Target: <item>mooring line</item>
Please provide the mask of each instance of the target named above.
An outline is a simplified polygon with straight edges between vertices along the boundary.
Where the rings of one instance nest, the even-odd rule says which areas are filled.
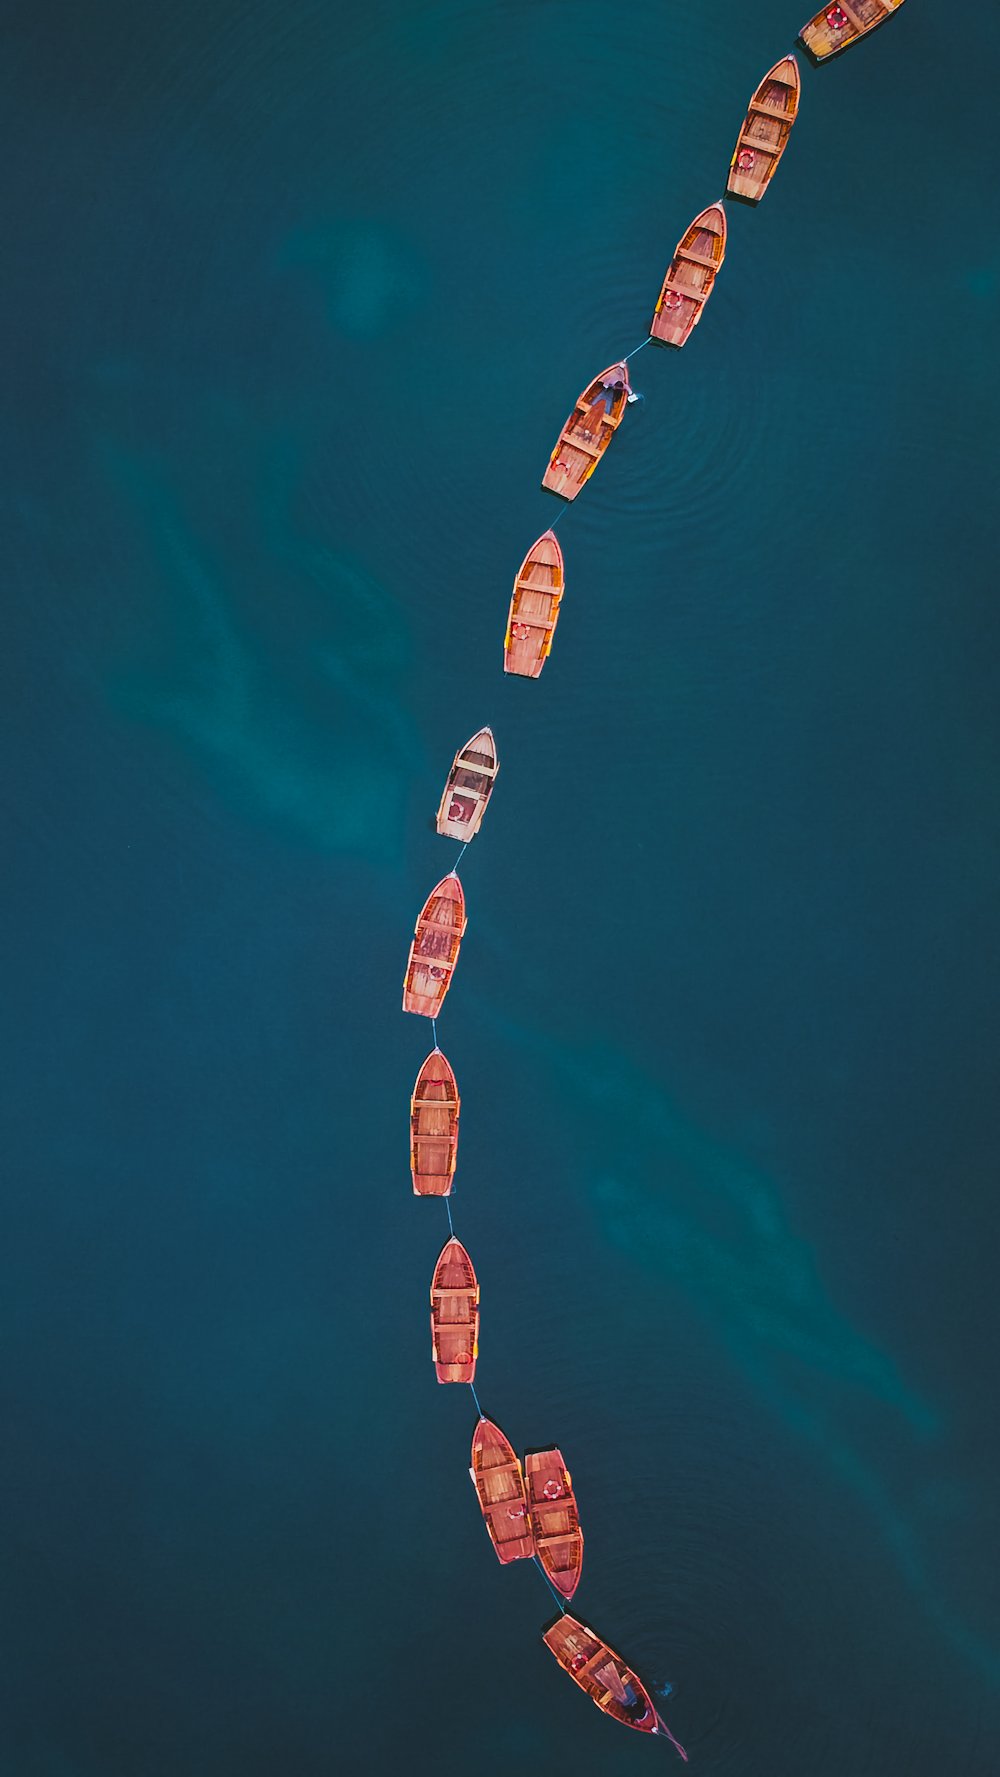
[[[549,1580],[536,1554],[532,1558],[544,1582],[548,1588],[552,1596],[560,1608],[560,1613],[564,1615],[566,1608],[566,1600],[560,1596]]]
[[[469,1384],[475,1403],[478,1412],[481,1419],[485,1417],[478,1398],[473,1382],[470,1380]]]

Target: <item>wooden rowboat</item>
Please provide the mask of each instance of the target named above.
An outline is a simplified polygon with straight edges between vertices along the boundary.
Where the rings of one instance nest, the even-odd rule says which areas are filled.
[[[468,1253],[457,1239],[453,1236],[443,1247],[434,1270],[430,1293],[431,1305],[432,1352],[438,1383],[473,1382],[478,1352],[479,1304],[479,1285]]]
[[[722,203],[711,205],[697,216],[679,242],[665,278],[650,329],[650,336],[658,345],[682,347],[701,315],[725,255],[727,226]]]
[[[573,500],[596,467],[620,422],[631,391],[626,363],[622,361],[608,368],[583,392],[561,433],[543,478],[542,486],[568,502]]]
[[[417,920],[414,939],[411,943],[404,982],[403,1010],[435,1018],[439,1013],[458,959],[461,940],[467,924],[463,891],[458,877],[453,872],[440,881],[428,898]]]
[[[437,815],[437,832],[463,843],[468,842],[479,830],[494,784],[498,769],[495,741],[491,729],[487,727],[476,733],[456,755],[442,796]]]
[[[456,1163],[460,1101],[454,1073],[442,1052],[435,1047],[420,1069],[411,1098],[411,1169],[414,1193],[418,1195],[450,1196]]]
[[[800,92],[800,76],[795,56],[787,56],[770,70],[754,93],[733,154],[726,194],[752,205],[759,202],[772,176],[786,145],[798,111]]]
[[[566,1613],[544,1626],[543,1640],[563,1668],[602,1711],[628,1726],[651,1734],[666,1734],[686,1761],[687,1755],[670,1734],[661,1720],[645,1687],[623,1659],[585,1623]]]
[[[813,63],[817,64],[833,58],[861,37],[874,31],[898,10],[904,0],[842,0],[823,8],[800,31],[799,40]]]
[[[504,645],[504,672],[538,678],[550,651],[565,581],[563,555],[554,533],[550,528],[539,538],[528,553],[515,579]]]
[[[568,1599],[572,1598],[580,1579],[582,1563],[583,1539],[571,1477],[556,1446],[525,1452],[524,1469],[529,1521],[537,1555],[547,1577],[558,1593]]]
[[[512,1447],[500,1429],[485,1416],[479,1419],[473,1438],[470,1473],[487,1527],[498,1557],[502,1564],[534,1556],[534,1547],[528,1524],[522,1468]]]

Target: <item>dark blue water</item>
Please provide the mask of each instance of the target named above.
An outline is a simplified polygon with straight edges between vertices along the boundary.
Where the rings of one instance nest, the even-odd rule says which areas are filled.
[[[997,1338],[1000,1004],[1000,617],[995,596],[999,257],[995,228],[996,11],[981,0],[943,12],[920,1],[804,86],[792,144],[759,210],[731,209],[728,259],[702,323],[681,355],[646,350],[632,366],[641,393],[592,483],[559,523],[569,584],[553,655],[539,684],[502,679],[501,642],[513,571],[557,507],[537,490],[548,452],[579,388],[643,337],[672,247],[694,213],[719,195],[748,95],[803,22],[794,5],[576,0],[132,3],[35,0],[4,15],[0,248],[4,1145],[0,1251],[0,1772],[11,1777],[271,1777],[555,1769],[605,1777],[661,1768],[673,1751],[600,1717],[539,1642],[551,1605],[535,1571],[496,1563],[465,1472],[474,1414],[467,1390],[434,1385],[426,1294],[446,1215],[409,1191],[407,1099],[430,1033],[397,1009],[411,920],[455,851],[428,828],[454,748],[489,720],[502,771],[483,831],[462,864],[471,924],[439,1032],[464,1094],[456,1218],[483,1285],[479,1396],[518,1446],[558,1441],[574,1474],[587,1542],[577,1608],[671,1699],[663,1710],[698,1771],[742,1777],[986,1777],[1000,1769]]]

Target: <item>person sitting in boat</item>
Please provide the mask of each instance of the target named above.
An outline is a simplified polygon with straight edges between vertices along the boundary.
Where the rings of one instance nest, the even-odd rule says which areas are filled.
[[[600,421],[606,416],[610,417],[613,413],[616,398],[625,385],[622,376],[618,375],[611,381],[603,380],[598,386],[597,393],[589,403],[578,424],[580,430],[592,435],[597,431]]]
[[[624,1705],[630,1719],[634,1721],[641,1720],[647,1712],[647,1704],[645,1700],[637,1696],[631,1684],[626,1681],[623,1686],[625,1692]]]

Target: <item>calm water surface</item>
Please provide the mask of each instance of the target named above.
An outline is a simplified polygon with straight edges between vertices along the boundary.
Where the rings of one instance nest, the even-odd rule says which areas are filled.
[[[696,210],[719,197],[748,94],[803,21],[795,6],[522,0],[180,0],[172,7],[39,0],[6,8],[2,89],[0,513],[5,1185],[0,1202],[0,1772],[11,1777],[269,1777],[520,1769],[631,1777],[675,1755],[599,1717],[540,1646],[548,1596],[530,1566],[498,1567],[465,1474],[474,1413],[465,1389],[437,1389],[428,1359],[427,1284],[447,1220],[409,1192],[405,1115],[430,1032],[397,1008],[412,917],[455,853],[429,825],[454,748],[489,720],[503,765],[484,831],[463,863],[471,926],[439,1031],[464,1095],[456,1217],[483,1284],[480,1397],[519,1447],[558,1441],[574,1473],[588,1543],[577,1606],[658,1688],[693,1769],[717,1777],[988,1777],[1000,1768],[996,1208],[1000,1163],[1000,638],[995,565],[1000,266],[994,221],[997,16],[982,0],[941,12],[914,0],[884,32],[804,82],[794,140],[760,210],[731,209],[728,260],[703,322],[681,355],[646,350],[632,366],[641,393],[592,484],[559,522],[570,590],[542,682],[504,682],[499,651],[513,571],[557,510],[537,484],[577,390],[643,336],[672,246]]]

